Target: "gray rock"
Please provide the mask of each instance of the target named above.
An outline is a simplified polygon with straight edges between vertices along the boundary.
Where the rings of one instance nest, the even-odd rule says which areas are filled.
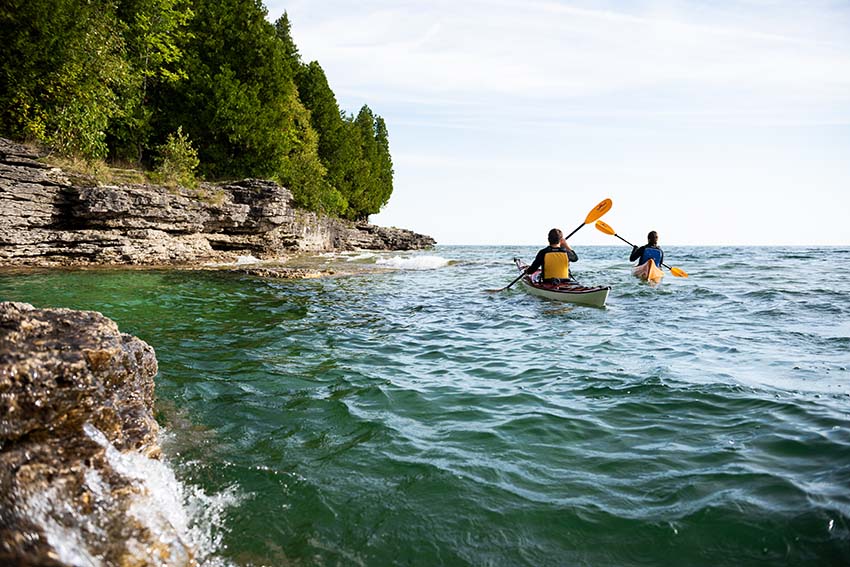
[[[217,185],[204,183],[196,190],[139,184],[100,185],[92,179],[71,175],[36,160],[42,155],[36,150],[0,138],[0,266],[166,265],[170,264],[193,265],[232,261],[244,254],[266,259],[284,259],[294,253],[357,250],[410,250],[426,248],[436,244],[433,238],[401,229],[381,227],[318,215],[294,208],[291,191],[270,181],[251,179]]]

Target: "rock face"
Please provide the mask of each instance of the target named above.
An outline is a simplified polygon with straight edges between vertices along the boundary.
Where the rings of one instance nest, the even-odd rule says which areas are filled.
[[[38,310],[25,303],[0,303],[0,565],[195,565],[194,551],[152,498],[146,479],[135,473],[134,461],[153,462],[159,455],[157,424],[153,417],[154,385],[157,363],[153,349],[140,339],[121,333],[114,322],[97,313],[62,309]]]
[[[361,250],[409,250],[427,248],[436,243],[433,238],[401,229],[380,227],[321,216],[293,208],[291,191],[269,181],[246,180],[220,185],[202,184],[198,191],[137,184],[99,185],[91,179],[76,177],[38,161],[40,152],[0,138],[0,265],[41,266],[198,264],[213,261],[230,261],[243,254],[263,258],[280,258],[298,252]]]

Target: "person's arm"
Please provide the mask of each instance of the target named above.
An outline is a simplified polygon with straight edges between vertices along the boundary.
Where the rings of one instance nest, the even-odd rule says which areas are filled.
[[[526,269],[525,274],[532,274],[536,271],[542,267],[544,255],[546,253],[542,250],[538,252],[536,257],[532,264]]]
[[[661,253],[661,259],[660,264],[663,264],[664,262],[664,254],[663,250],[659,247],[659,249]]]
[[[574,262],[578,260],[578,257],[576,253],[568,244],[565,239],[562,238],[559,244],[561,248],[567,252],[567,255],[570,262]]]
[[[642,255],[645,249],[645,245],[638,248],[639,247],[633,246],[633,249],[629,259],[629,261],[634,261],[639,259]]]

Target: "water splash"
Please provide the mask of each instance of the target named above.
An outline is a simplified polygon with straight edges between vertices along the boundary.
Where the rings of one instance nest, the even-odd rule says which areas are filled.
[[[191,564],[191,555],[185,551],[191,550],[198,565],[205,567],[225,567],[231,565],[218,556],[224,531],[224,515],[228,509],[238,504],[241,498],[237,491],[232,487],[217,494],[207,494],[200,488],[181,483],[167,462],[153,459],[134,452],[123,453],[114,448],[102,432],[90,424],[85,424],[84,429],[87,436],[105,449],[107,462],[113,470],[131,481],[137,487],[127,512],[162,545],[169,550],[168,559],[163,565]],[[48,510],[58,504],[60,508],[70,506],[58,488],[44,494],[36,504],[43,511],[49,540],[60,555],[60,559],[72,565],[98,566],[102,564],[86,546],[83,532],[95,533],[100,529],[94,524],[81,523],[79,531],[64,528],[49,520]],[[110,501],[110,486],[97,469],[89,469],[85,475],[86,486],[96,501]],[[147,548],[139,542],[130,541],[127,545],[132,554],[152,565],[157,564]]]

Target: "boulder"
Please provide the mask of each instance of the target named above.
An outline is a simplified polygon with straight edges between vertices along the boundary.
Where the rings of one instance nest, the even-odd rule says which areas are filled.
[[[155,494],[145,470],[161,470],[158,426],[153,416],[154,384],[157,366],[154,350],[144,341],[120,332],[116,324],[99,313],[57,309],[36,309],[29,304],[0,302],[0,565],[85,565],[196,566],[195,551]]]

